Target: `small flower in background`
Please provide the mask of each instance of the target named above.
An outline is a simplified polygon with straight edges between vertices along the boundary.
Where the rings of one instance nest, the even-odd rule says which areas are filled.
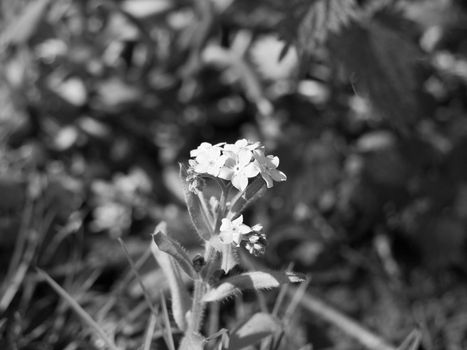
[[[123,204],[115,202],[105,202],[95,208],[93,212],[94,218],[90,225],[91,229],[96,232],[106,230],[110,233],[112,237],[121,237],[123,233],[127,231],[131,225],[132,217],[131,208]]]
[[[283,172],[278,170],[277,168],[279,164],[279,157],[270,155],[266,156],[263,150],[255,150],[253,153],[256,163],[260,169],[260,173],[262,177],[265,181],[268,188],[273,187],[273,181],[279,182],[284,181],[288,178]]]
[[[233,243],[237,246],[239,246],[242,240],[242,236],[247,234],[251,232],[252,228],[245,224],[243,224],[243,215],[241,215],[236,219],[231,221],[231,220],[227,218],[223,218],[221,222],[219,238],[223,244],[229,244]]]

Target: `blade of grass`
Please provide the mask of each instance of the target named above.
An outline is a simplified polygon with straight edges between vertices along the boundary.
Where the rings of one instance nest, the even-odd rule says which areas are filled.
[[[156,324],[157,320],[156,316],[152,313],[151,313],[150,317],[146,331],[142,347],[143,350],[150,350],[151,348],[152,339],[154,334]]]
[[[168,345],[169,350],[175,350],[175,346],[174,344],[172,331],[168,313],[167,306],[164,294],[160,292],[163,316],[165,328],[167,332],[165,335],[164,339],[166,339],[167,347]]]
[[[25,277],[32,261],[34,257],[38,244],[38,233],[33,231],[29,231],[31,235],[23,256],[18,267],[13,273],[9,281],[6,289],[3,294],[0,298],[0,312],[5,311],[9,306],[14,297],[22,284]]]
[[[159,316],[153,305],[149,294],[144,284],[135,264],[130,256],[128,251],[122,239],[118,237],[118,242],[119,242],[130,265],[132,270],[134,273],[137,280],[140,285],[143,292],[143,294],[148,305],[150,309],[155,316]]]
[[[306,292],[306,290],[311,280],[308,276],[305,282],[302,283],[296,290],[284,314],[284,320],[289,320],[295,312],[295,311],[301,300]]]
[[[133,271],[130,266],[129,270],[118,283],[114,289],[113,287],[108,299],[108,300],[100,309],[97,314],[98,316],[95,318],[99,319],[104,319],[107,313],[115,304],[117,300],[117,296],[127,287],[134,276]],[[139,270],[143,265],[151,254],[151,250],[148,248],[141,257],[137,260],[135,264],[135,268],[139,271]]]
[[[278,296],[273,307],[272,314],[273,316],[277,316],[283,301],[287,293],[288,287],[289,285],[290,284],[286,283],[282,285],[278,294]],[[287,269],[286,271],[288,272],[292,272],[293,270],[293,263],[291,263]]]
[[[127,249],[122,239],[119,238],[118,240],[121,245],[124,252],[127,258],[132,270],[134,273],[137,280],[140,285],[147,303],[148,304],[153,315],[158,316],[160,315],[155,309],[153,305],[149,294],[135,265],[135,264],[131,258]],[[167,335],[164,339],[169,350],[175,350],[175,347],[169,318],[165,298],[162,292],[161,294],[161,299],[164,321],[167,331]]]
[[[110,338],[109,339],[104,331],[90,315],[75,301],[71,295],[67,292],[45,272],[41,269],[36,267],[36,270],[39,276],[49,284],[55,292],[65,300],[69,305],[81,318],[106,344],[111,350],[119,350],[119,349]]]
[[[351,337],[352,337],[361,343],[365,348],[373,350],[396,350],[393,346],[389,344],[383,339],[368,330],[350,318],[318,299],[307,293],[305,293],[299,302],[303,308],[320,317],[324,320],[332,324]],[[289,296],[293,298],[298,289],[291,287],[288,292]]]

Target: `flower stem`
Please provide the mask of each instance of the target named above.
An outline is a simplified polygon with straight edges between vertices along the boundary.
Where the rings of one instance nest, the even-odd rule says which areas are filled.
[[[202,300],[204,295],[205,289],[205,282],[200,278],[194,281],[193,301],[191,313],[192,319],[188,329],[188,333],[199,333],[201,326],[205,308],[205,304]]]

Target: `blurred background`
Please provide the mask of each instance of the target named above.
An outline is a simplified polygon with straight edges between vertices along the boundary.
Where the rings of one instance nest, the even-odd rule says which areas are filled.
[[[144,256],[150,244],[150,235],[158,221],[167,220],[170,232],[193,251],[200,243],[189,223],[178,178],[178,162],[184,162],[201,142],[233,142],[240,138],[262,141],[271,154],[278,155],[289,181],[277,185],[248,212],[249,222],[262,222],[268,237],[267,266],[284,269],[292,262],[296,270],[313,276],[308,290],[389,341],[398,342],[415,326],[423,331],[422,349],[458,350],[467,348],[467,32],[467,6],[463,0],[390,1],[340,0],[124,0],[2,0],[0,4],[0,267],[0,348],[7,349],[98,349],[104,346],[83,328],[78,318],[48,286],[39,281],[33,267],[40,266],[59,282],[86,310],[130,348],[136,348],[146,327],[148,310],[136,281],[128,282],[128,263],[116,238],[122,237],[135,260]],[[311,342],[315,349],[360,349],[358,343],[301,309],[291,321],[298,332],[292,349]],[[140,270],[151,290],[164,282],[149,261]],[[221,322],[234,322],[230,303],[226,303]]]

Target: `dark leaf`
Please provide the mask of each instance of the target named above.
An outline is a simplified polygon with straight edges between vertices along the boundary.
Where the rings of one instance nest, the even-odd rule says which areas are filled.
[[[187,179],[187,170],[186,165],[180,164],[180,176],[184,187],[184,191],[186,203],[190,217],[195,228],[200,237],[206,241],[210,239],[210,225],[207,221],[206,214],[203,209],[199,198],[196,194],[189,189]]]
[[[153,237],[154,241],[160,250],[168,254],[174,258],[186,274],[194,279],[197,274],[192,264],[190,259],[185,251],[178,242],[172,239],[166,235],[159,231],[154,234]]]
[[[304,278],[297,274],[291,272],[259,271],[253,271],[230,277],[222,281],[221,284],[209,291],[204,297],[205,302],[219,301],[238,294],[245,290],[256,290],[276,288],[285,283],[295,283],[304,281]]]
[[[388,24],[388,20],[383,20],[384,12],[364,24],[354,23],[345,31],[333,36],[329,41],[331,53],[344,68],[351,78],[357,94],[367,95],[375,109],[381,116],[390,120],[398,127],[416,119],[419,111],[417,91],[417,83],[415,75],[414,64],[422,57],[421,52],[411,40]]]

